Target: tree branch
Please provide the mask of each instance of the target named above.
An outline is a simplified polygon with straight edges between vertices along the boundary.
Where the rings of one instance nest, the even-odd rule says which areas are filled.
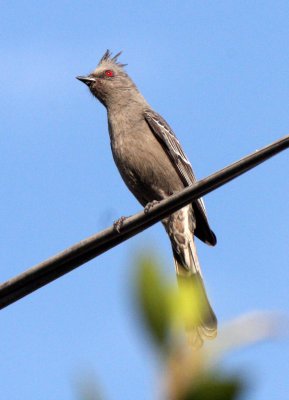
[[[126,219],[119,233],[112,227],[106,229],[81,241],[73,246],[25,271],[19,275],[5,282],[0,285],[0,309],[5,307],[69,272],[151,226],[170,214],[174,212],[198,198],[205,195],[232,180],[273,156],[289,147],[289,135],[249,155],[234,163],[186,188],[182,191],[162,201],[156,205],[146,214],[142,211]]]

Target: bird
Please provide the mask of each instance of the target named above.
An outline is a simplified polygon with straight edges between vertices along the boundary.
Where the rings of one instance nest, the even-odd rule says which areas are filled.
[[[123,180],[128,188],[140,203],[148,209],[154,204],[180,191],[196,182],[196,178],[190,163],[181,146],[180,142],[167,122],[156,112],[150,106],[127,73],[125,68],[127,64],[123,64],[118,61],[121,52],[114,55],[107,49],[94,71],[87,75],[75,77],[80,81],[87,85],[90,91],[107,109],[108,127],[113,158]],[[217,334],[217,318],[210,304],[205,288],[200,264],[198,258],[195,242],[195,236],[208,245],[215,246],[217,241],[216,236],[210,228],[203,199],[200,198],[162,220],[163,224],[171,242],[176,273],[179,283],[186,281],[192,281],[198,293],[201,307],[197,320],[192,328],[191,342],[194,347],[201,347],[206,339],[214,339]]]

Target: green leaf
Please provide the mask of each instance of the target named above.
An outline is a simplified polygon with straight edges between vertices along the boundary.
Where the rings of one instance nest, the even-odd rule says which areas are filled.
[[[237,399],[243,387],[242,381],[238,378],[224,378],[206,375],[198,382],[192,386],[184,396],[178,400],[232,400]]]
[[[179,326],[183,330],[184,326],[188,327],[197,325],[200,321],[203,309],[202,296],[202,292],[192,277],[187,278],[178,277],[178,289],[175,293],[175,295],[171,304],[172,306],[172,321],[176,327]]]
[[[168,299],[169,295],[169,289],[164,277],[153,260],[148,258],[142,258],[139,263],[139,267],[137,281],[137,289],[140,307],[147,325],[152,336],[158,345],[165,345],[168,336],[169,326],[169,303]]]

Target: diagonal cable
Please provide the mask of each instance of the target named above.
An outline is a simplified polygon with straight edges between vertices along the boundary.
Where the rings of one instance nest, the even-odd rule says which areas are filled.
[[[205,195],[232,180],[289,147],[289,135],[257,151],[222,169],[186,188],[182,191],[162,201],[156,205],[146,214],[142,211],[130,217],[125,220],[119,233],[112,227],[106,229],[81,241],[59,253],[1,284],[0,287],[0,309],[7,306],[87,262],[121,243],[158,222],[165,217],[174,212],[198,198]]]

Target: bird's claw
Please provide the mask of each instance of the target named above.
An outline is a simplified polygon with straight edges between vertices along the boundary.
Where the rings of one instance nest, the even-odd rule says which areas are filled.
[[[147,214],[148,214],[151,209],[160,202],[156,200],[152,200],[154,201],[147,203],[147,204],[144,209],[144,213]]]
[[[123,216],[121,217],[113,223],[113,229],[119,233],[123,226],[124,221],[128,218],[127,217]]]

